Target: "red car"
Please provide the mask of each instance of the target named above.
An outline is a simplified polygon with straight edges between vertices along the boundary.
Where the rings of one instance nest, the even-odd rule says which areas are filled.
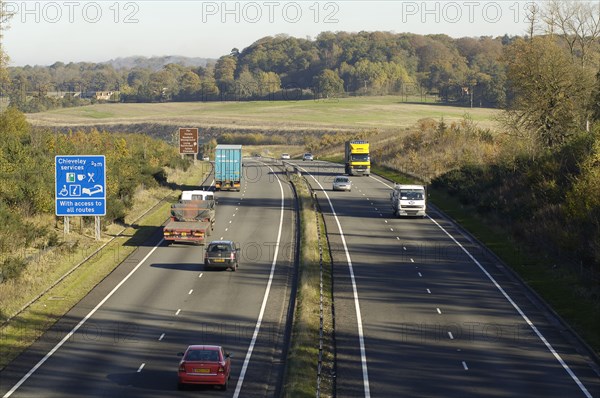
[[[219,385],[223,390],[227,390],[229,380],[231,371],[231,358],[230,354],[225,352],[221,346],[207,345],[190,345],[184,353],[177,354],[183,357],[179,363],[178,372],[178,389],[182,389],[185,385],[192,384],[205,384]]]

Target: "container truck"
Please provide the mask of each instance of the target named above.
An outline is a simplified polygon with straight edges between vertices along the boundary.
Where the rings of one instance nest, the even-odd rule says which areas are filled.
[[[417,216],[426,217],[426,193],[424,185],[407,185],[395,184],[393,191],[390,194],[390,198],[394,216]]]
[[[242,171],[242,145],[217,145],[215,156],[215,190],[231,190],[240,191],[241,187]]]
[[[345,174],[350,175],[361,175],[370,176],[370,149],[368,141],[358,140],[345,141]]]
[[[163,228],[163,236],[167,243],[175,241],[191,242],[197,244],[203,244],[207,236],[210,236],[214,228],[215,218],[215,200],[213,192],[196,190],[197,191],[183,191],[180,201],[171,205],[171,216],[169,221]]]

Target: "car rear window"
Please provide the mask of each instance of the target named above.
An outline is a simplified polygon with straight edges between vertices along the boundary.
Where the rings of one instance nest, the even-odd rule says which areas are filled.
[[[184,360],[191,361],[219,361],[219,355],[218,351],[214,350],[189,350]]]
[[[214,245],[210,245],[207,250],[207,251],[214,252],[227,251],[231,251],[231,246],[228,244],[216,244]]]

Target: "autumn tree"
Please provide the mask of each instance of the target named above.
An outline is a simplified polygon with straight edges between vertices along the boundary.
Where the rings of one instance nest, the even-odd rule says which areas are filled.
[[[343,93],[344,89],[344,83],[342,79],[338,75],[338,74],[331,70],[326,69],[319,74],[319,75],[315,77],[314,82],[315,92],[317,96],[322,97],[328,98],[334,96],[338,94]]]
[[[179,94],[179,98],[187,100],[194,99],[200,90],[202,82],[200,78],[197,74],[189,70],[183,73],[179,81],[180,89]]]
[[[550,0],[547,4],[541,11],[542,17],[546,32],[550,34],[557,34],[563,41],[568,46],[571,57],[583,66],[598,60],[598,39],[600,36],[600,4],[596,2],[592,2],[577,0],[573,1],[555,0]]]
[[[573,63],[569,54],[557,44],[553,37],[534,37],[529,40],[518,39],[507,48],[505,57],[507,64],[507,74],[512,92],[512,101],[507,112],[508,125],[515,131],[531,133],[535,142],[544,147],[552,147],[561,144],[578,129],[585,127],[586,113],[586,105],[590,98],[593,79],[589,71]]]
[[[8,55],[4,52],[3,33],[4,30],[8,29],[8,23],[15,13],[8,12],[4,4],[4,1],[0,0],[0,85],[4,85],[9,83],[9,77],[6,68],[9,60]]]

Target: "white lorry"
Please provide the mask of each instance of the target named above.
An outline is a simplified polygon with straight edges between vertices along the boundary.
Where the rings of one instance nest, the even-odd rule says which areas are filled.
[[[390,194],[390,198],[394,216],[417,216],[426,217],[426,193],[424,185],[409,185],[395,184],[393,191]]]

